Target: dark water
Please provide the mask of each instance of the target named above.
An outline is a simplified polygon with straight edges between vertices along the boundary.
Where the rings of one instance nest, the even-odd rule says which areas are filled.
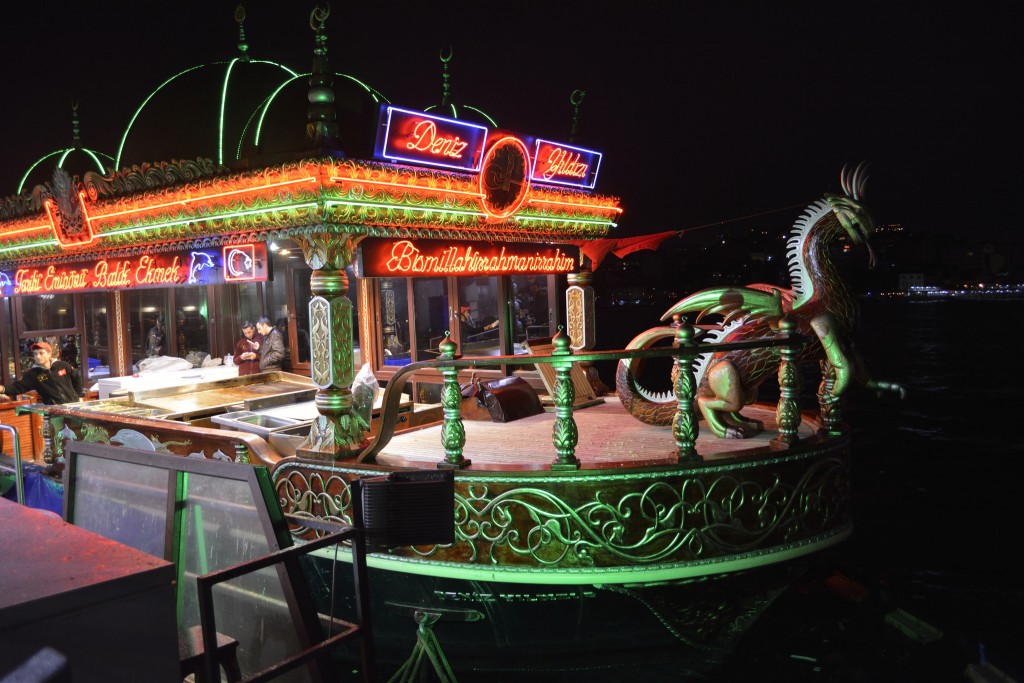
[[[910,390],[905,401],[857,388],[848,394],[845,414],[854,431],[853,498],[854,535],[847,541],[814,558],[810,569],[759,618],[721,669],[709,681],[964,681],[966,665],[986,660],[1018,681],[1024,681],[1024,592],[1017,563],[1024,512],[1024,415],[1015,401],[1024,383],[1024,362],[1017,330],[1024,315],[1024,301],[977,301],[893,302],[863,301],[858,343],[874,377],[901,382]],[[941,631],[941,639],[923,644],[886,622],[886,615],[899,609]],[[829,587],[841,576],[864,594]],[[613,311],[617,327],[627,327],[624,313]],[[599,313],[598,323],[607,325],[610,308]],[[662,311],[650,311],[654,322]]]
[[[1024,438],[1016,398],[1024,378],[1019,337],[1015,335],[1024,306],[1021,301],[891,303],[864,301],[861,348],[875,377],[904,381],[910,392],[904,402],[862,391],[851,396],[847,414],[854,431],[854,536],[823,561],[822,573],[843,572],[871,591],[863,604],[837,598],[814,577],[780,601],[747,641],[749,659],[793,671],[789,680],[899,680],[962,681],[966,664],[985,657],[1018,680],[1024,680],[1023,594],[1015,561],[1022,520],[1020,487],[1024,470]],[[884,622],[884,615],[899,607],[943,631],[941,640],[923,645],[911,640]],[[808,662],[791,658],[792,653],[818,658],[819,671]]]

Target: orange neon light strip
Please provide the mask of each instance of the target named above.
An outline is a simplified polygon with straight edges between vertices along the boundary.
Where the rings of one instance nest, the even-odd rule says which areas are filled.
[[[307,182],[317,182],[317,177],[306,177],[298,179],[269,184],[260,186],[205,195],[166,203],[147,206],[140,209],[133,209],[94,215],[92,220],[99,220],[129,214],[187,204],[216,198],[248,193],[273,188]]]
[[[543,204],[548,204],[571,207],[574,208],[595,209],[614,211],[622,214],[623,208],[608,205],[589,203],[586,204],[536,198],[529,198],[526,203]]]
[[[482,193],[476,192],[453,190],[441,188],[434,188],[416,185],[410,185],[406,183],[401,183],[389,181],[379,181],[333,176],[329,179],[334,182],[347,182],[360,183],[398,187],[405,189],[411,189],[432,192],[438,192],[463,195],[473,197],[483,197]]]
[[[0,238],[26,233],[30,232],[34,232],[46,229],[52,229],[52,224],[47,223],[15,230],[0,232]]]

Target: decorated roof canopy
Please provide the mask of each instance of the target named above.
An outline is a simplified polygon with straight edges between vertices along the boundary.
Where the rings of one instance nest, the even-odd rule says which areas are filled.
[[[314,68],[306,79],[306,148],[266,156],[253,146],[249,158],[173,158],[128,166],[109,174],[91,171],[79,178],[58,167],[48,182],[0,203],[0,293],[16,293],[18,266],[83,262],[92,258],[264,242],[279,237],[315,233],[341,233],[360,238],[364,236],[517,242],[578,242],[601,238],[616,224],[621,210],[617,198],[594,193],[602,158],[599,151],[527,135],[391,104],[371,88],[374,118],[367,130],[366,158],[349,158],[338,143],[333,73],[327,66],[323,24],[327,14],[314,14],[310,21],[315,33]]]

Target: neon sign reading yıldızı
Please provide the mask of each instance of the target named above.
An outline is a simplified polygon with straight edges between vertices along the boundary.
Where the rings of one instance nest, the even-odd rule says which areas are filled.
[[[387,273],[395,275],[418,275],[441,274],[451,275],[468,274],[534,273],[549,272],[573,272],[576,266],[576,259],[557,248],[550,254],[524,254],[506,253],[506,247],[502,246],[500,252],[491,254],[482,253],[472,246],[446,246],[433,253],[424,253],[412,241],[402,240],[392,244],[390,256],[383,264],[383,268]]]

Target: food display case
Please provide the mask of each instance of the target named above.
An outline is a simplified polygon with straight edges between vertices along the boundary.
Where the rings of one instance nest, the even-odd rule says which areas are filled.
[[[310,401],[315,397],[316,387],[308,377],[280,371],[276,371],[203,382],[130,391],[123,398],[131,405],[163,411],[161,418],[191,420],[240,410],[255,411],[266,408]]]

